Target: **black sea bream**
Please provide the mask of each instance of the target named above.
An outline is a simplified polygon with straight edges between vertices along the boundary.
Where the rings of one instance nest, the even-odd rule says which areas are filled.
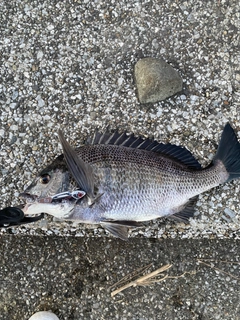
[[[198,195],[218,185],[240,177],[240,145],[231,126],[227,124],[224,129],[218,149],[213,161],[207,168],[203,169],[190,153],[185,148],[169,144],[163,144],[148,139],[136,138],[132,135],[114,133],[96,134],[91,144],[82,146],[74,150],[59,131],[59,136],[63,149],[63,154],[56,159],[46,168],[39,175],[21,196],[26,199],[27,204],[23,210],[26,214],[34,214],[44,212],[59,218],[78,221],[81,223],[100,224],[117,237],[127,239],[127,228],[140,226],[141,222],[163,217],[170,217],[180,221],[186,221],[193,216],[194,206]]]

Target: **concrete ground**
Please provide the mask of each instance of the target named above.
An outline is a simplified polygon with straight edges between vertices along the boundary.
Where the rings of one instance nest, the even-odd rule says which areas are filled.
[[[133,239],[126,242],[117,239],[64,237],[50,236],[46,237],[32,236],[5,236],[1,238],[0,257],[1,261],[0,270],[1,281],[0,296],[0,319],[28,319],[35,311],[50,310],[56,313],[61,320],[100,319],[190,319],[206,320],[213,319],[236,320],[240,318],[239,264],[239,242],[234,240],[177,240]],[[149,285],[130,287],[111,298],[112,292],[125,284],[113,285],[128,275],[133,276],[136,271],[141,272],[134,278],[129,277],[126,281],[128,283],[142,276],[141,268],[150,265],[147,273],[169,264],[173,267],[158,275],[159,279],[167,275],[166,279]]]
[[[153,137],[160,142],[169,142],[187,147],[204,166],[209,164],[215,153],[223,126],[228,121],[232,124],[240,140],[240,112],[239,1],[218,0],[214,1],[119,1],[51,1],[13,0],[0,2],[0,208],[20,203],[18,196],[37,174],[62,151],[56,134],[60,126],[72,145],[77,146],[94,133],[96,129],[117,129],[138,135]],[[189,225],[179,225],[161,220],[150,223],[144,228],[132,232],[128,243],[113,239],[100,228],[90,228],[58,221],[46,216],[44,220],[32,225],[0,230],[0,320],[27,319],[36,311],[52,309],[61,319],[239,319],[239,240],[240,208],[239,197],[240,185],[238,180],[214,189],[200,196],[196,209],[199,219],[192,219]],[[161,57],[178,71],[183,80],[183,91],[177,95],[158,103],[146,105],[138,103],[133,75],[133,69],[136,62],[142,57]],[[110,287],[125,276],[151,263],[148,273],[168,264],[173,266],[163,274],[170,276],[163,281],[147,286],[129,288],[112,298]]]

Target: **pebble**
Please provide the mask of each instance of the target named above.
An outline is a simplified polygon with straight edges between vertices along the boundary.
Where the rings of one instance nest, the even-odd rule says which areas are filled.
[[[142,103],[154,103],[165,99],[173,95],[182,90],[182,80],[177,71],[173,67],[166,63],[163,59],[151,58],[145,58],[138,61],[135,66],[134,71],[135,78],[138,94],[139,101]]]
[[[32,315],[29,319],[30,320],[59,320],[59,319],[54,313],[47,311],[41,311],[39,312],[38,312]]]
[[[36,99],[38,103],[39,108],[40,107],[43,107],[45,104],[44,100],[41,98],[42,97],[38,95],[36,98]]]

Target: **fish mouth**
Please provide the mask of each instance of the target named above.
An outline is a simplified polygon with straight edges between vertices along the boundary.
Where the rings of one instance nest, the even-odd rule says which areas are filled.
[[[53,202],[53,198],[51,197],[41,197],[40,195],[40,197],[36,195],[25,192],[19,194],[19,197],[25,200],[26,204],[41,203],[46,203],[44,204],[51,203]]]
[[[71,192],[70,191],[66,191],[61,193],[56,194],[52,196],[43,197],[32,194],[25,192],[19,194],[19,197],[25,199],[25,200],[27,204],[36,203],[45,203],[43,204],[52,203],[60,203],[66,201],[78,201],[83,198],[86,194],[86,192],[79,190],[75,190]]]
[[[21,198],[25,199],[27,203],[31,203],[34,202],[39,198],[37,197],[39,196],[35,195],[29,193],[23,192],[24,193],[20,193],[19,196]]]

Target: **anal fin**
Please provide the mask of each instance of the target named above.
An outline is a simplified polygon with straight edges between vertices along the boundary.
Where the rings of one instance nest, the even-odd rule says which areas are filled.
[[[195,206],[198,200],[198,196],[194,196],[196,197],[191,198],[186,204],[184,208],[180,211],[168,217],[169,218],[174,220],[178,222],[190,223],[189,222],[189,218],[193,217],[194,216]]]

